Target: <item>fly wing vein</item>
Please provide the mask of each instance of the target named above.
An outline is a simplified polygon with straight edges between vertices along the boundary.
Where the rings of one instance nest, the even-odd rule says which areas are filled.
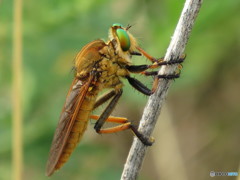
[[[91,84],[92,78],[93,77],[90,77],[87,83],[83,83],[83,82],[75,78],[70,89],[68,93],[64,107],[62,111],[58,125],[56,130],[54,136],[47,165],[47,175],[50,176],[54,171],[55,165],[56,165],[64,147],[66,143],[68,137],[77,115],[79,110],[79,108],[86,94],[90,84]]]

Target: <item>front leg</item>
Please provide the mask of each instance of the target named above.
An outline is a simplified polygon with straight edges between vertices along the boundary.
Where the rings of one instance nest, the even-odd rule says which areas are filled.
[[[184,60],[186,56],[187,55],[183,55],[179,58],[174,60],[166,61],[164,61],[161,59],[157,61],[156,61],[150,56],[148,56],[148,59],[151,59],[155,61],[152,65],[130,65],[126,66],[126,68],[129,72],[136,73],[140,73],[146,76],[155,76],[155,79],[151,90],[139,81],[129,76],[124,77],[129,80],[128,81],[135,89],[144,94],[149,96],[155,92],[159,82],[159,79],[171,80],[177,78],[179,78],[180,74],[180,72],[172,74],[168,74],[158,75],[158,71],[151,71],[149,72],[145,70],[152,69],[165,65],[173,65],[178,64],[180,65],[179,69],[183,68],[182,67],[181,64]],[[143,51],[146,55],[145,51],[142,50]],[[141,50],[140,48],[138,49]]]
[[[100,132],[101,129],[103,125],[107,119],[108,118],[115,107],[118,101],[122,94],[122,90],[118,91],[120,92],[117,92],[106,108],[99,118],[94,127],[94,130],[95,128],[96,132]]]
[[[134,51],[129,53],[132,55],[141,56],[143,55],[139,52]]]
[[[167,61],[169,62],[164,61],[164,57],[160,58],[157,59],[150,55],[145,51],[141,48],[140,47],[136,47],[139,52],[140,53],[136,52],[131,52],[131,55],[142,55],[152,62],[153,64],[148,67],[148,69],[153,69],[163,65],[181,64],[184,60],[186,57],[186,56],[184,53],[182,56],[175,60]]]
[[[152,90],[151,90],[143,84],[138,80],[129,76],[124,77],[128,80],[129,84],[133,86],[135,89],[144,94],[148,96],[149,96],[153,93]]]
[[[168,62],[165,61],[157,63],[158,62],[151,64],[153,65],[127,65],[126,68],[129,72],[134,73],[140,73],[144,74],[145,71],[149,69],[154,69],[164,65],[170,65],[179,64],[183,62],[185,60],[183,59],[177,59],[179,60],[175,60]]]
[[[148,54],[148,53],[141,48],[140,47],[136,47],[136,49],[140,52],[134,51],[130,52],[131,55],[143,56],[142,55],[152,62],[152,63],[161,61],[162,59],[163,61],[163,58],[157,59]]]
[[[140,47],[136,47],[139,52],[149,60],[153,63],[157,62],[161,59],[157,59],[148,54],[148,53],[141,48]]]
[[[145,138],[145,136],[139,132],[135,126],[125,118],[115,117],[109,117],[111,113],[115,107],[118,101],[122,94],[122,90],[118,91],[120,92],[115,93],[115,97],[111,92],[102,97],[95,106],[101,104],[107,100],[108,100],[113,96],[113,98],[110,102],[109,104],[100,116],[93,116],[92,114],[91,118],[97,120],[97,121],[94,127],[97,133],[112,133],[122,131],[127,129],[131,129],[132,131],[139,139],[144,145],[151,146],[153,142],[153,139],[151,139]],[[106,121],[118,123],[122,124],[120,125],[114,127],[103,129],[102,128],[103,125]]]
[[[187,55],[183,55],[179,58],[174,60],[168,61],[163,61],[163,59],[162,58],[153,63],[154,64],[148,65],[128,65],[127,64],[126,69],[129,71],[133,73],[140,73],[144,74],[145,71],[149,69],[153,69],[166,65],[173,65],[178,64],[182,65],[180,64],[185,60],[186,56]]]
[[[144,75],[151,76],[155,76],[155,79],[153,84],[152,89],[150,89],[138,80],[129,76],[124,77],[128,80],[128,81],[131,86],[132,86],[137,90],[143,94],[148,96],[152,95],[155,91],[157,87],[158,83],[158,79],[163,79],[170,80],[174,79],[179,78],[179,74],[160,75],[157,75],[158,72],[156,71],[152,71],[154,72],[147,72],[149,73]]]

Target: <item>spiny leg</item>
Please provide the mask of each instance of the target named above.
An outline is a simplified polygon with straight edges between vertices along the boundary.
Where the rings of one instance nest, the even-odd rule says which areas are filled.
[[[158,66],[167,65],[171,65],[178,64],[178,71],[172,74],[163,74],[159,75],[158,72],[159,71],[144,71],[140,73],[146,76],[155,76],[155,77],[152,88],[152,93],[154,93],[155,92],[157,88],[159,83],[159,79],[172,80],[173,80],[180,77],[180,73],[182,68],[181,62],[182,63],[186,57],[186,56],[184,53],[181,57],[175,60],[159,62],[158,61],[157,65],[154,65],[154,64],[148,69],[154,68]]]
[[[161,66],[166,65],[173,65],[178,64],[180,67],[179,66],[180,70],[182,66],[181,63],[183,63],[186,57],[185,53],[184,55],[183,53],[181,56],[176,59],[172,59],[169,61],[164,61],[161,57],[160,61],[158,61],[149,66],[149,69],[154,69]]]
[[[155,62],[151,65],[130,65],[126,67],[130,72],[136,73],[140,73],[146,76],[155,76],[155,79],[151,90],[143,84],[138,80],[129,76],[127,76],[125,77],[132,86],[140,92],[144,94],[149,96],[155,92],[159,82],[158,79],[164,79],[169,80],[177,78],[179,78],[180,74],[181,73],[158,75],[158,71],[153,71],[149,72],[145,70],[149,69],[153,69],[163,65],[170,65],[179,64],[183,62],[186,56],[184,55],[183,55],[178,59],[166,62],[164,61],[159,62]],[[181,66],[178,68],[181,69]]]
[[[122,90],[120,90],[120,91],[116,93],[116,94],[110,102],[104,111],[99,118],[94,127],[94,129],[97,130],[95,131],[99,133],[100,130],[103,125],[108,117],[109,117],[111,113],[115,107],[118,101],[122,94]]]
[[[155,92],[158,85],[159,79],[165,79],[169,80],[179,78],[179,74],[160,75],[157,75],[158,71],[155,71],[151,72],[145,72],[145,75],[148,76],[155,76],[155,79],[153,84],[152,89],[150,89],[138,80],[129,76],[124,77],[127,78],[128,81],[130,85],[132,85],[135,89],[144,94],[148,96],[152,95]]]
[[[150,55],[145,51],[141,48],[140,47],[136,47],[137,49],[140,53],[136,52],[132,52],[131,55],[140,55],[140,54],[142,55],[152,62],[153,64],[152,68],[155,68],[155,66],[160,67],[158,66],[164,65],[179,64],[183,62],[186,57],[186,55],[184,54],[180,56],[180,57],[175,60],[167,61],[168,62],[164,61],[164,57],[160,58],[157,58],[159,59],[153,57]]]
[[[144,137],[143,134],[142,134],[138,131],[137,127],[132,124],[130,123],[132,122],[126,122],[128,123],[124,123],[124,124],[109,128],[103,129],[101,129],[99,133],[112,133],[119,132],[124,130],[131,129],[132,131],[143,144],[147,146],[151,146],[154,142],[154,138],[151,137],[150,139]]]
[[[104,111],[100,116],[97,121],[94,127],[97,133],[110,133],[117,132],[128,129],[131,129],[135,135],[140,139],[143,144],[148,145],[152,145],[153,141],[150,140],[146,138],[138,131],[136,127],[131,124],[131,122],[130,122],[125,119],[118,118],[118,120],[115,117],[115,119],[112,117],[111,116],[112,120],[110,119],[108,120],[108,118],[115,107],[118,101],[122,94],[122,90],[119,91],[119,92],[115,94],[109,104]],[[119,121],[123,121],[123,123],[124,124],[115,127],[103,129],[101,129],[103,125],[106,121],[116,121],[114,122],[118,121],[119,122],[117,123],[122,123],[122,122]],[[106,97],[110,97],[110,95],[102,96],[105,98],[99,98],[101,99],[105,99],[105,101],[100,100],[101,103],[97,103],[99,104],[103,104],[106,101],[110,99],[111,98],[106,98]],[[96,117],[98,116],[90,116],[94,119],[98,118]]]
[[[129,53],[132,55],[141,56],[142,56],[142,54],[138,52],[134,51]]]
[[[132,124],[126,119],[128,118],[120,117],[115,117],[111,116],[107,118],[105,122],[108,122],[119,123],[123,125],[120,125],[113,127],[101,129],[100,130],[98,133],[104,134],[109,133],[114,133],[129,129],[133,130],[132,131],[139,139],[144,145],[151,146],[153,144],[154,140],[153,138],[149,139],[145,138],[137,129],[137,127]],[[100,119],[99,118],[99,116],[95,115],[91,115],[90,118],[96,120]]]
[[[160,79],[165,79],[169,80],[179,78],[180,76],[180,74],[179,73],[173,74],[168,74],[158,75],[158,71],[154,71],[148,72],[146,71],[141,74],[144,74],[146,76],[154,76],[159,78]]]
[[[122,117],[118,117],[110,116],[106,119],[106,122],[121,123],[122,124],[128,122],[127,118]],[[92,115],[91,114],[90,119],[97,120],[98,120],[100,116],[96,115]]]
[[[103,104],[114,96],[116,95],[116,91],[114,90],[112,90],[110,91],[105,94],[104,94],[97,99],[94,105],[93,110],[97,108],[98,107]]]
[[[184,60],[186,56],[187,55],[182,55],[181,57],[175,60],[167,61],[157,61],[150,65],[129,65],[125,67],[131,72],[134,73],[140,73],[144,74],[144,70],[145,71],[149,69],[154,69],[164,65],[168,65],[181,64]]]
[[[152,89],[150,89],[138,80],[129,76],[124,77],[128,80],[128,81],[130,85],[134,87],[135,89],[144,94],[148,96],[152,95],[155,92],[158,85],[158,79],[165,79],[169,80],[177,78],[179,78],[179,74],[160,75],[157,75],[158,72],[156,71],[152,71],[154,72],[147,72],[146,75],[149,76],[153,76],[151,75],[155,76],[155,79],[153,84]]]
[[[152,93],[152,91],[142,83],[138,80],[129,76],[124,77],[128,80],[129,84],[135,88],[135,89],[144,94],[148,96],[150,96]]]
[[[153,63],[154,63],[160,60],[161,59],[157,59],[148,54],[148,53],[141,48],[139,47],[137,47],[137,50],[144,56]],[[163,59],[162,58],[162,60],[163,60]]]

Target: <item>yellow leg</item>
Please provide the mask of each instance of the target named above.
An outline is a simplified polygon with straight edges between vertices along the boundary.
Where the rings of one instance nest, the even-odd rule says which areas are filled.
[[[98,133],[103,134],[110,133],[114,133],[129,129],[131,129],[134,134],[140,139],[142,143],[148,146],[151,146],[154,141],[154,139],[153,138],[147,139],[139,132],[138,132],[137,128],[128,121],[127,118],[121,117],[115,117],[111,116],[107,118],[105,122],[107,121],[108,122],[118,123],[122,124],[114,127],[113,127],[102,129],[99,130]],[[94,120],[98,120],[100,116],[96,115],[91,115],[90,118]]]
[[[106,121],[109,122],[119,123],[123,124],[128,122],[127,118],[121,117],[119,117],[109,116]],[[96,115],[91,115],[90,118],[94,120],[98,120],[100,116]]]
[[[103,134],[110,133],[114,133],[129,129],[130,129],[131,125],[131,123],[129,122],[125,123],[124,124],[109,128],[101,129],[100,130],[98,133]]]

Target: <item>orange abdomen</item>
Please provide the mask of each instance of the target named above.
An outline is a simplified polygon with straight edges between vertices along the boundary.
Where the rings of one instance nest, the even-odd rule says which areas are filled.
[[[66,161],[67,162],[71,154],[74,150],[76,146],[80,141],[87,127],[88,121],[94,105],[96,98],[96,96],[92,96],[86,95],[80,108],[79,107],[79,112],[77,117],[70,132],[69,136],[58,161],[55,167],[55,170],[60,169],[63,165]]]

